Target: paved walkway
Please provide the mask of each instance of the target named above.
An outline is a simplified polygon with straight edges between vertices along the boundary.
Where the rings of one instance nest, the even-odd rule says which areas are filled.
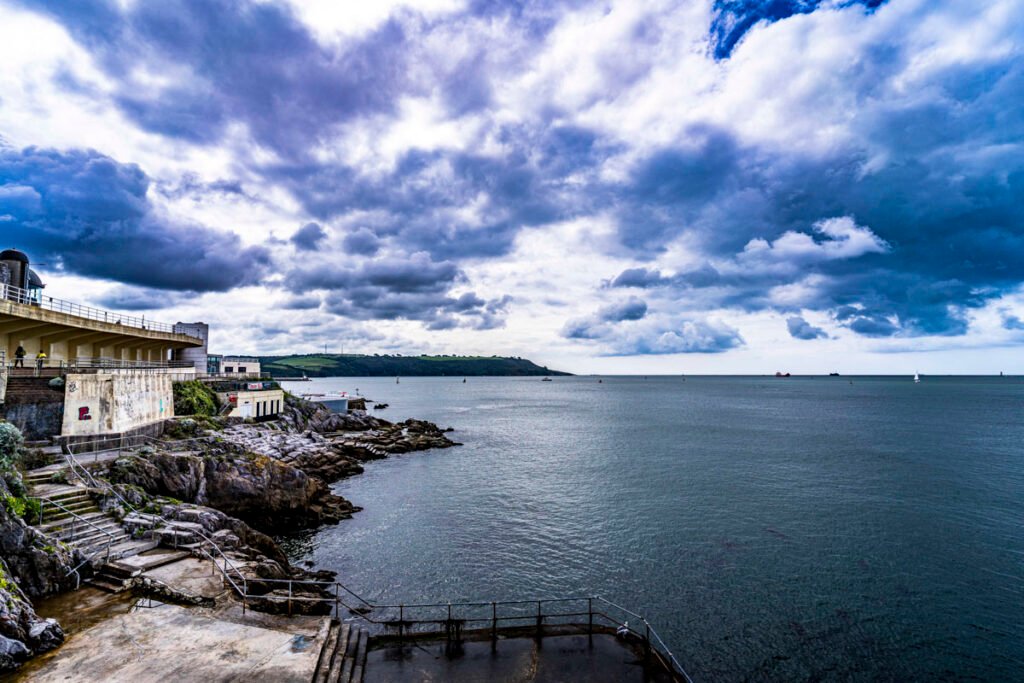
[[[326,622],[313,624],[308,620],[293,620],[290,630],[270,629],[221,620],[197,609],[161,605],[153,608],[140,608],[104,621],[70,638],[53,657],[29,665],[20,672],[20,680],[47,683],[91,682],[96,681],[134,683],[166,681],[238,682],[245,681],[271,681],[283,683],[310,683],[326,632]]]

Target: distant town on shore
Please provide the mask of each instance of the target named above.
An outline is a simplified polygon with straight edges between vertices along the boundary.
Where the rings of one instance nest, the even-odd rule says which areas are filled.
[[[306,354],[285,356],[260,356],[259,360],[263,371],[271,373],[274,378],[290,377],[401,376],[544,376],[549,375],[566,376],[572,373],[553,370],[536,364],[529,360],[517,357],[482,356],[426,355],[415,356],[366,354]]]

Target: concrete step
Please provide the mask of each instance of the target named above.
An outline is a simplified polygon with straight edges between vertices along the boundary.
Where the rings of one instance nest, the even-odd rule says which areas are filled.
[[[344,665],[345,653],[353,630],[350,624],[342,624],[332,655],[331,662],[326,679],[326,683],[337,683],[343,678],[341,678]]]
[[[99,589],[107,593],[116,594],[123,591],[127,588],[123,582],[115,581],[111,581],[101,576],[93,576],[85,581],[86,584]]]
[[[124,531],[121,527],[113,523],[93,526],[89,525],[80,526],[74,533],[70,532],[58,536],[59,539],[70,545],[82,545],[100,541],[104,539],[110,540],[113,537],[117,537]]]
[[[111,560],[128,558],[153,550],[159,546],[159,542],[152,540],[138,540],[132,539],[126,535],[127,540],[115,545],[111,548],[110,557]]]
[[[108,519],[108,514],[99,511],[82,514],[77,518],[67,517],[42,524],[37,526],[38,530],[49,535],[55,535],[66,529],[70,529],[73,523],[77,523],[79,526],[83,524],[85,520],[95,523],[98,518]]]
[[[80,536],[87,531],[98,531],[103,530],[107,531],[122,530],[121,525],[116,522],[113,518],[105,514],[102,514],[98,517],[84,517],[77,519],[75,524],[71,524],[51,534],[61,539],[69,538],[73,535]]]
[[[39,491],[39,498],[49,501],[53,501],[62,505],[67,506],[71,503],[76,503],[85,501],[92,502],[92,496],[89,490],[81,487],[69,487],[60,489],[49,489]]]
[[[85,553],[89,554],[100,548],[113,547],[131,539],[125,532],[120,533],[102,534],[98,534],[90,537],[69,541],[68,545],[78,549]]]
[[[333,657],[337,644],[337,640],[341,627],[339,622],[332,620],[327,636],[322,646],[315,671],[311,683],[326,683],[327,678]]]
[[[142,573],[142,569],[137,567],[129,566],[121,564],[116,561],[112,561],[103,567],[102,572],[106,576],[123,580],[134,578]]]
[[[99,507],[92,501],[57,507],[48,505],[44,505],[43,512],[43,521],[46,523],[57,521],[61,519],[72,519],[76,516],[82,516],[92,513],[100,512]]]

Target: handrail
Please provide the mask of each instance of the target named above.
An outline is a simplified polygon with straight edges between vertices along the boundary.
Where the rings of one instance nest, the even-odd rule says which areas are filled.
[[[97,357],[89,358],[80,357],[60,362],[60,367],[72,373],[77,369],[93,370],[98,369],[180,369],[193,368],[195,363],[184,361],[155,361],[113,358],[109,357]]]
[[[110,549],[117,540],[115,536],[108,531],[86,519],[53,500],[41,498],[36,498],[40,503],[39,522],[42,523],[43,515],[43,510],[47,504],[55,507],[67,513],[71,517],[74,522],[81,522],[108,537],[109,540],[105,546],[96,550],[78,565],[67,572],[64,576],[68,576],[74,573],[78,573],[78,569],[88,562],[94,557],[102,552],[106,552],[108,560]],[[77,530],[73,522],[71,532],[71,537],[67,540],[74,540],[76,535]]]
[[[243,597],[247,594],[247,580],[245,576],[230,560],[213,540],[197,529],[194,533],[211,546],[220,556],[224,563],[223,569],[218,565],[216,559],[209,553],[205,551],[201,544],[199,549],[203,551],[210,558],[239,595]],[[241,588],[232,580],[230,575],[227,571],[228,566],[233,570],[242,584]]]
[[[31,291],[11,285],[0,285],[0,298],[16,304],[38,307],[43,309],[116,325],[150,331],[164,332],[183,335],[196,339],[200,339],[188,333],[175,330],[175,325],[148,320],[144,316],[136,317],[96,308],[48,296],[36,295]]]
[[[400,635],[404,629],[417,623],[443,625],[449,630],[454,623],[462,624],[475,622],[490,624],[495,635],[498,622],[519,621],[534,621],[540,634],[545,619],[587,617],[592,632],[594,617],[602,618],[617,628],[617,632],[624,630],[639,638],[649,652],[653,651],[672,672],[688,683],[692,680],[660,635],[645,617],[600,596],[586,596],[504,601],[376,604],[370,602],[339,582],[286,579],[259,579],[260,584],[288,584],[288,596],[252,595],[238,591],[237,584],[230,582],[243,599],[243,609],[247,599],[287,600],[291,614],[291,602],[305,602],[334,603],[336,615],[342,606],[355,616],[371,624],[386,626],[398,626]],[[334,597],[305,597],[295,595],[295,585],[334,589]],[[405,610],[446,608],[446,618],[430,619],[410,619]],[[491,615],[486,617],[452,619],[453,609],[491,607]],[[543,604],[560,604],[587,601],[587,611],[544,612]],[[629,626],[627,621],[617,619],[594,607],[594,602],[610,607],[637,621],[643,628],[642,632]],[[538,611],[499,617],[497,607],[536,605]],[[389,609],[400,611],[398,620],[375,618],[370,612]],[[362,607],[353,607],[340,598],[339,591],[344,591],[362,603]],[[218,566],[225,578],[230,580],[226,570]]]

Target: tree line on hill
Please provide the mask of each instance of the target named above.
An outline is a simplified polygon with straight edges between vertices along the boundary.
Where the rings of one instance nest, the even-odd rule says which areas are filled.
[[[260,357],[261,369],[275,377],[387,376],[538,376],[571,374],[539,366],[526,359],[509,357],[411,356],[387,355],[320,354]]]

